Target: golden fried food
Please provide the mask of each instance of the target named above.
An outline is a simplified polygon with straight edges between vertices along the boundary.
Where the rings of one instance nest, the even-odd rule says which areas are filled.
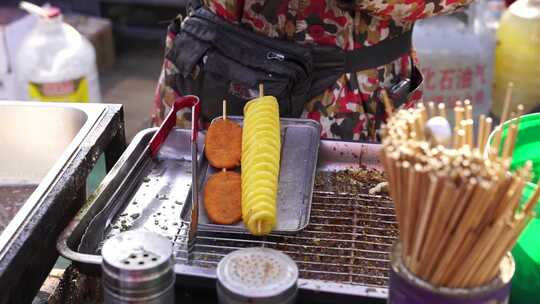
[[[276,204],[278,189],[281,143],[280,131],[279,108],[277,100],[269,95],[248,102],[244,108],[244,118],[242,160],[242,211],[244,224],[253,235],[265,235],[270,233],[276,224]]]
[[[216,168],[220,168],[232,169],[240,165],[242,149],[242,128],[236,123],[227,118],[227,120],[219,119],[211,124],[208,130],[205,142],[205,155],[211,165]]]
[[[204,206],[208,217],[214,224],[233,224],[241,220],[242,216],[241,193],[241,177],[239,173],[232,171],[224,171],[212,175],[207,181],[204,190]]]

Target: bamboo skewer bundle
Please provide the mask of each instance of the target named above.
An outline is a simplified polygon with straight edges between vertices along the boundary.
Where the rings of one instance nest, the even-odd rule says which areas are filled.
[[[427,107],[420,103],[417,108],[394,112],[388,121],[384,132],[382,162],[388,175],[390,195],[394,200],[402,247],[403,262],[414,274],[437,286],[469,288],[486,284],[497,276],[501,261],[514,245],[521,232],[534,215],[533,210],[536,202],[540,197],[540,185],[521,209],[519,202],[523,189],[531,177],[532,163],[528,162],[524,167],[512,173],[508,172],[519,128],[519,117],[523,112],[522,106],[517,109],[518,118],[511,120],[506,138],[502,139],[502,125],[498,125],[493,141],[503,142],[502,149],[492,143],[488,156],[483,152],[493,125],[492,120],[482,115],[477,122],[479,126],[475,141],[473,131],[472,106],[467,99],[464,103],[458,101],[453,109],[456,119],[451,142],[448,146],[431,144],[429,138],[430,134],[424,130],[427,124],[426,120],[435,116],[446,116],[446,109],[429,102]],[[505,104],[505,118],[508,117],[509,106]]]

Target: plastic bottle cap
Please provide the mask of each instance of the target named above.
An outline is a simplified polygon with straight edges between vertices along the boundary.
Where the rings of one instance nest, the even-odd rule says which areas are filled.
[[[31,14],[32,14],[46,18],[53,18],[57,17],[61,15],[61,11],[60,8],[48,5],[43,7],[24,1],[22,1],[19,5],[20,8],[26,11]]]
[[[50,6],[52,7],[49,7],[45,8],[46,13],[46,17],[50,18],[54,18],[59,16],[61,15],[61,11],[60,8]]]

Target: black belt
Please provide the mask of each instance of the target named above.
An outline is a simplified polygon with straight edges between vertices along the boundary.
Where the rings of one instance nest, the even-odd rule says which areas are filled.
[[[352,72],[375,68],[389,63],[410,52],[412,48],[412,29],[398,36],[384,40],[372,46],[366,46],[350,51],[345,51],[337,47],[319,46],[312,46],[312,50],[314,69],[322,69],[339,70],[342,72]],[[204,3],[200,0],[188,0],[188,13],[200,8]]]
[[[350,51],[345,51],[337,47],[319,46],[313,46],[311,52],[313,60],[313,82],[309,97],[310,99],[320,94],[333,85],[339,76],[345,73],[350,73],[379,67],[388,64],[404,55],[409,54],[412,48],[412,30],[395,37],[384,40],[374,45],[364,47]]]
[[[397,36],[382,41],[370,46],[364,46],[354,50],[348,51],[343,50],[337,47],[327,46],[319,46],[315,45],[307,47],[311,56],[312,65],[310,69],[311,87],[308,93],[307,100],[317,96],[333,85],[340,76],[345,73],[349,73],[376,68],[390,63],[405,55],[411,54],[412,46],[412,29]],[[412,82],[413,87],[417,87],[422,80],[421,74],[415,73],[420,75],[419,77],[412,75],[403,81],[407,83],[392,84],[392,88],[387,88],[388,93],[394,101],[396,107],[407,100],[410,87]],[[203,5],[201,0],[188,0],[188,12],[189,14]],[[283,44],[290,43],[292,48],[300,46],[292,41],[280,41],[279,43]],[[400,87],[394,92],[393,87]],[[274,40],[271,45],[276,43]]]
[[[395,37],[381,41],[374,45],[370,46],[366,46],[350,51],[345,51],[335,47],[313,46],[312,52],[315,69],[340,69],[344,72],[352,72],[370,69],[382,66],[391,62],[410,52],[412,48],[412,30]]]

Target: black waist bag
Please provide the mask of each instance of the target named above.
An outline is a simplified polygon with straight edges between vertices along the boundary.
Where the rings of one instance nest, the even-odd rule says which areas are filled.
[[[204,120],[210,120],[222,114],[222,99],[227,99],[227,110],[230,115],[242,115],[244,103],[258,96],[258,84],[264,84],[264,94],[274,96],[279,100],[280,115],[284,117],[297,117],[301,115],[311,84],[312,59],[309,49],[290,42],[277,40],[254,33],[237,25],[227,22],[204,8],[199,8],[181,24],[171,49],[165,56],[178,68],[178,73],[171,74],[171,79],[165,79],[180,95],[194,94],[200,97],[202,104],[202,115]]]

